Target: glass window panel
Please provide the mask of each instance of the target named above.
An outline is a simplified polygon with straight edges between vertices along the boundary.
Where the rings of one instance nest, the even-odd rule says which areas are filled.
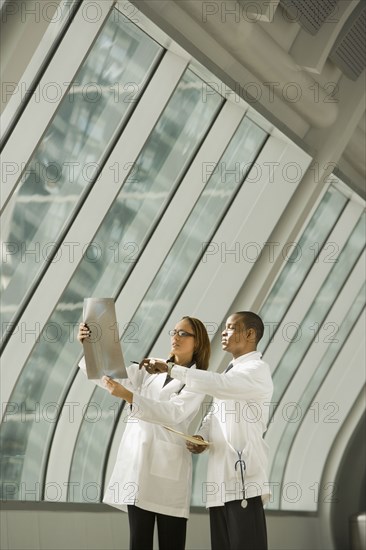
[[[207,486],[205,485],[207,478],[207,470],[208,466],[209,452],[205,452],[198,455],[192,455],[192,485],[191,506],[204,507],[206,503],[205,499]],[[208,412],[210,410],[209,406],[210,402],[203,401],[203,410]]]
[[[220,95],[210,95],[208,105],[200,100],[202,81],[189,69],[182,79],[165,112],[148,141],[137,162],[134,174],[125,185],[116,203],[108,214],[103,228],[98,233],[96,240],[104,250],[110,249],[109,256],[100,267],[100,272],[92,275],[89,269],[90,287],[98,295],[103,295],[120,286],[139,254],[151,232],[151,226],[158,221],[179,180],[184,174],[195,149],[204,137],[209,125],[222,102]],[[97,388],[91,400],[97,403],[103,415],[102,421],[94,425],[83,422],[75,450],[70,478],[73,483],[81,479],[80,490],[68,495],[69,500],[85,501],[82,488],[95,479],[101,479],[105,454],[113,425],[110,421],[110,410],[120,401],[114,398],[101,389]],[[133,319],[123,337],[125,359],[130,359],[128,346],[142,337],[136,331],[138,324]],[[83,447],[93,445],[92,440],[98,441],[100,446],[92,465],[84,461]],[[177,111],[181,111],[181,116],[177,117]],[[119,258],[116,266],[116,253]]]
[[[274,389],[272,401],[276,403],[280,400],[288,385],[299,367],[304,356],[314,339],[316,333],[322,324],[359,257],[364,247],[365,223],[365,217],[361,216],[350,237],[339,255],[337,260],[311,305],[292,340],[285,352],[273,375]]]
[[[47,326],[24,368],[11,398],[12,403],[23,404],[28,411],[37,406],[43,409],[51,401],[56,403],[48,423],[42,416],[39,422],[30,414],[25,423],[13,416],[3,428],[2,435],[6,448],[7,457],[3,475],[11,482],[37,483],[43,476],[43,463],[47,457],[47,444],[51,439],[63,393],[72,381],[75,366],[81,349],[74,336],[77,325],[81,318],[84,296],[102,295],[117,296],[119,291],[172,196],[214,119],[224,99],[218,94],[211,94],[207,102],[200,101],[202,81],[188,69],[182,78],[136,162],[133,172],[125,182],[115,203],[108,212],[99,230],[93,239],[94,245],[88,250],[63,294]],[[101,466],[113,427],[110,416],[121,402],[100,388],[93,397],[90,414],[99,412],[100,418],[95,424],[87,418],[88,431],[80,431],[79,440],[83,450],[74,456],[72,475],[75,483],[69,496],[71,500],[89,500],[94,495],[93,486],[103,473]],[[93,461],[85,462],[85,448],[93,452]],[[90,492],[84,490],[89,485]]]
[[[343,321],[337,331],[337,335],[333,342],[330,342],[325,352],[321,358],[313,375],[301,397],[297,402],[298,408],[294,410],[293,417],[289,417],[275,455],[273,462],[270,478],[272,482],[281,482],[288,454],[298,431],[321,385],[325,379],[333,365],[343,346],[347,340],[357,320],[365,307],[365,285],[362,286],[354,302],[346,313]],[[280,504],[280,491],[275,491],[272,500],[270,507],[278,508]],[[300,409],[302,413],[300,421],[296,421],[296,417]]]
[[[203,253],[203,243],[209,242],[242,183],[251,165],[258,153],[266,137],[266,133],[248,118],[244,118],[220,161],[220,166],[225,166],[225,177],[221,170],[216,170],[210,178],[151,285],[132,320],[138,330],[138,340],[125,343],[124,347],[127,358],[142,357],[143,350],[149,350],[156,336],[156,320],[159,319],[162,326],[169,314],[173,305],[189,279]]]
[[[288,259],[286,264],[276,282],[259,314],[264,319],[267,326],[259,347],[264,352],[274,334],[273,327],[279,325],[304,281],[316,258],[347,202],[347,198],[335,188],[331,186],[320,203],[294,250]]]
[[[104,462],[106,458],[106,451],[109,447],[115,420],[119,415],[121,407],[121,400],[109,395],[103,390],[98,388],[98,390],[89,403],[86,409],[86,418],[78,435],[77,443],[78,447],[74,453],[68,489],[67,500],[71,502],[85,502],[87,503],[100,502],[103,496],[102,485],[102,474],[104,470]],[[100,429],[100,423],[105,427],[102,433]],[[88,425],[88,431],[84,427],[86,422]]]
[[[170,313],[179,295],[190,277],[202,255],[202,242],[209,241],[241,185],[246,174],[259,151],[266,137],[266,133],[247,118],[244,118],[220,161],[226,169],[227,177],[223,177],[219,169],[211,176],[163,264],[146,294],[131,322],[131,326],[138,331],[123,338],[125,359],[134,360],[147,354],[160,329],[156,322],[159,318],[161,325]],[[106,448],[110,431],[106,420],[105,426],[101,421],[93,426],[84,421],[80,431],[80,437],[75,448],[74,460],[71,472],[70,481],[84,480],[84,485],[88,483],[83,466],[87,466],[89,479],[96,479],[103,468],[103,461],[99,465],[94,461],[95,470],[93,474],[89,465],[84,462],[84,451],[87,441],[105,441]],[[98,388],[91,399],[98,403],[108,420],[108,408],[110,408],[110,396]],[[84,498],[80,491],[78,499]]]
[[[97,296],[116,294],[123,284],[138,258],[150,235],[152,229],[157,223],[187,169],[212,122],[222,104],[222,97],[218,94],[211,94],[206,103],[201,101],[202,82],[192,71],[187,70],[180,81],[165,110],[146,143],[119,195],[107,214],[101,227],[93,240],[98,259],[94,260],[89,254],[85,257],[77,275],[79,283],[84,290],[84,296],[87,288],[90,296],[94,291]]]
[[[3,322],[2,327],[15,316],[20,306],[32,291],[32,287],[56,249],[56,242],[72,217],[78,203],[93,183],[96,171],[100,165],[116,133],[120,129],[143,90],[162,50],[157,44],[129,21],[117,10],[113,10],[70,87],[57,112],[41,140],[2,216],[2,246],[4,261],[1,276],[1,296],[0,309]]]
[[[7,44],[7,33],[12,34],[13,48],[2,46],[1,58],[2,72],[2,81],[6,81],[8,77],[7,68],[11,66],[13,59],[16,59],[16,72],[11,74],[18,82],[22,76],[24,90],[35,89],[40,79],[40,66],[47,64],[52,57],[55,49],[61,41],[65,31],[68,27],[79,7],[77,2],[73,0],[64,0],[51,6],[43,13],[47,13],[46,22],[50,23],[45,29],[39,28],[40,33],[34,43],[30,45],[28,34],[24,32],[26,19],[21,9],[18,12],[19,20],[22,24],[16,26],[10,25],[10,31],[5,24],[1,26],[3,45]],[[11,125],[20,114],[24,106],[29,101],[29,94],[23,94],[17,106],[12,115],[6,117],[6,122],[2,119],[3,126],[2,130],[1,149],[11,129]],[[6,94],[4,94],[1,104],[1,115],[4,114],[9,104],[5,104]],[[47,38],[47,49],[42,46],[42,32]],[[5,15],[1,21],[5,23]],[[42,54],[40,54],[40,47],[42,47]],[[1,2],[2,7],[5,2]]]

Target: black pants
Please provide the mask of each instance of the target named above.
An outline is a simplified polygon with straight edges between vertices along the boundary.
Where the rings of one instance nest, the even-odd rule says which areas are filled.
[[[153,538],[155,521],[155,517],[157,521],[159,548],[161,550],[184,550],[186,537],[186,528],[187,520],[186,518],[170,516],[144,510],[134,505],[128,505],[128,512],[130,531],[130,550],[153,550]]]
[[[246,508],[241,508],[241,500],[237,500],[228,502],[223,506],[209,508],[210,516],[211,546],[213,550],[267,550],[267,534],[265,517],[262,504],[261,497],[257,496],[247,500],[248,504]]]

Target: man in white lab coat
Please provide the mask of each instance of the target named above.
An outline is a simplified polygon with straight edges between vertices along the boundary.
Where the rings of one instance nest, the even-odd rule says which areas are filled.
[[[202,494],[210,513],[211,542],[212,550],[267,550],[266,524],[263,507],[269,496],[269,486],[267,476],[267,446],[263,439],[263,435],[266,430],[273,387],[269,366],[261,358],[261,353],[257,351],[257,345],[263,334],[264,326],[259,316],[252,312],[238,312],[229,316],[222,334],[222,349],[232,354],[232,360],[224,373],[217,373],[186,369],[180,366],[147,359],[145,365],[148,370],[162,371],[167,370],[170,376],[183,382],[189,390],[210,395],[214,398],[209,411],[204,420],[197,436],[210,442],[207,447],[186,443],[192,453],[198,453],[208,448],[210,454],[208,463],[207,482],[203,484]]]

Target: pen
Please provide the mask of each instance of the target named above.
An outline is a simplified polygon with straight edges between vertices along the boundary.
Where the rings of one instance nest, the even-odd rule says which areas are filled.
[[[136,364],[140,364],[140,362],[136,361],[130,361],[131,363]]]

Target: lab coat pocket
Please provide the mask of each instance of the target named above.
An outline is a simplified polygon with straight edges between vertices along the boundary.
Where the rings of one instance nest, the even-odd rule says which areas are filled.
[[[176,481],[180,479],[181,467],[182,467],[183,453],[184,449],[179,445],[169,442],[161,440],[157,440],[153,447],[153,451],[150,472],[153,475]]]

